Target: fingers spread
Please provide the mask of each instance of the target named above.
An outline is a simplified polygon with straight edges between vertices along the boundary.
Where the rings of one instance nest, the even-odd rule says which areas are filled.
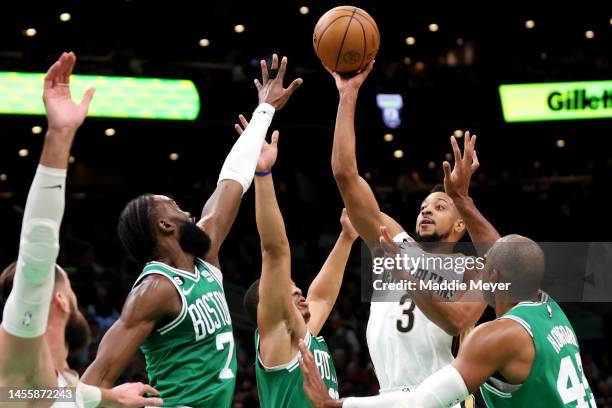
[[[268,81],[269,79],[269,76],[267,64],[265,60],[261,60],[260,62],[262,75],[262,80],[264,86]]]
[[[443,167],[444,175],[445,179],[450,180],[451,174],[451,166],[449,162],[448,161],[444,161],[443,163]]]
[[[279,138],[279,131],[277,130],[275,130],[272,135],[271,140],[271,144],[273,145],[277,145]]]
[[[453,136],[451,136],[451,143],[454,155],[455,161],[455,163],[459,163],[462,159],[461,154],[461,152],[459,148],[455,137]]]
[[[245,127],[245,130],[249,123],[246,119],[243,114],[239,114],[239,119],[244,129]]]
[[[275,70],[278,69],[278,56],[277,54],[273,54],[272,58],[272,62],[271,69]]]
[[[91,101],[95,92],[95,88],[88,88],[85,92],[82,100],[80,104],[82,108],[88,109]]]
[[[300,87],[303,82],[303,80],[302,78],[298,78],[291,82],[291,83],[287,89],[290,95],[298,88]]]
[[[280,67],[278,70],[277,77],[282,84],[282,82],[286,71],[287,61],[287,56],[283,57],[281,62]]]
[[[476,151],[474,151],[473,154],[473,161],[471,166],[471,170],[474,171],[479,167],[479,162],[478,160]]]

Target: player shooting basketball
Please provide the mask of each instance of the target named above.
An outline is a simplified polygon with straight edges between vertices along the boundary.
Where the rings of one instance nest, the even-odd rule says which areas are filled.
[[[149,382],[158,389],[165,403],[171,406],[185,405],[197,407],[227,407],[231,405],[235,382],[237,365],[232,325],[223,287],[218,253],[236,217],[242,197],[251,184],[268,127],[276,110],[281,109],[301,83],[301,79],[294,80],[286,89],[282,86],[288,60],[284,57],[280,65],[275,53],[271,68],[278,71],[276,78],[270,78],[266,62],[262,60],[262,83],[255,79],[259,102],[249,125],[230,151],[221,170],[217,187],[204,206],[200,220],[196,224],[188,212],[183,212],[171,198],[157,195],[142,195],[127,204],[120,217],[118,231],[121,242],[131,256],[145,265],[126,301],[120,318],[108,331],[101,342],[96,359],[83,376],[86,380],[96,384],[113,384],[140,347],[146,358]]]
[[[69,352],[86,346],[89,340],[89,327],[79,308],[67,274],[62,268],[55,264],[59,250],[59,230],[64,211],[67,166],[71,146],[77,130],[85,119],[94,90],[87,90],[81,103],[73,103],[71,96],[69,82],[76,60],[74,53],[65,53],[51,66],[45,76],[43,98],[48,120],[48,127],[39,164],[26,201],[17,261],[6,268],[0,276],[0,299],[5,302],[0,330],[0,387],[9,387],[13,392],[2,393],[3,397],[14,399],[0,401],[0,405],[20,403],[26,406],[49,407],[56,398],[66,402],[55,402],[54,407],[137,407],[145,405],[162,405],[161,398],[143,398],[144,393],[158,394],[152,387],[138,383],[124,384],[109,390],[87,385],[78,380],[78,375],[70,370],[66,360]],[[39,396],[38,400],[26,396],[29,392],[31,396]],[[71,387],[63,390],[57,387]]]
[[[339,99],[332,153],[332,170],[350,219],[363,240],[373,250],[377,250],[382,226],[395,241],[404,243],[414,249],[419,249],[419,243],[427,243],[428,250],[450,254],[452,247],[466,232],[466,225],[473,242],[494,242],[499,236],[493,227],[482,217],[476,217],[479,213],[472,202],[464,201],[456,202],[443,191],[432,192],[422,203],[416,221],[415,237],[410,237],[401,225],[381,211],[371,188],[359,174],[356,160],[355,111],[359,89],[374,66],[373,60],[365,70],[351,77],[344,77],[330,71],[339,92]],[[451,349],[453,337],[473,327],[487,305],[483,302],[438,302],[424,301],[414,292],[412,297],[407,295],[401,298],[400,303],[386,302],[372,302],[366,335],[370,354],[382,392],[413,389],[432,373],[450,363],[454,359]],[[474,150],[475,139],[466,134],[465,142],[468,147],[469,172],[475,171],[478,165]],[[470,272],[466,272],[465,276],[451,275],[449,271],[435,270],[436,274],[448,280],[471,280]]]
[[[569,321],[557,303],[539,289],[545,269],[544,254],[539,246],[530,239],[515,234],[498,239],[485,255],[486,263],[483,273],[483,281],[508,283],[511,290],[495,290],[487,301],[495,310],[497,319],[480,325],[467,336],[459,350],[457,358],[428,377],[415,389],[408,392],[393,392],[372,397],[332,400],[324,394],[312,357],[304,346],[299,345],[304,359],[301,364],[305,377],[304,384],[305,390],[314,407],[339,407],[354,408],[397,407],[448,408],[465,400],[469,394],[479,391],[487,406],[498,408],[533,407],[538,408],[561,407],[597,407],[582,367],[577,337]],[[468,193],[470,179],[473,172],[473,147],[467,141],[463,158],[454,138],[452,142],[456,165],[451,173],[449,162],[444,163],[445,189],[459,207],[468,229],[484,225],[483,217],[473,205]]]
[[[278,131],[274,131],[271,144],[265,143],[258,163],[255,181],[256,205],[256,219],[262,247],[262,276],[249,287],[244,298],[245,309],[257,328],[255,336],[256,357],[255,366],[260,403],[261,407],[277,407],[306,408],[310,406],[302,388],[303,376],[298,367],[298,340],[303,339],[306,345],[316,356],[316,363],[320,370],[328,395],[339,398],[338,383],[332,356],[324,339],[318,335],[333,308],[340,290],[347,261],[357,234],[344,210],[341,217],[342,230],[335,245],[323,266],[311,284],[305,298],[291,278],[291,254],[283,220],[276,197],[271,170],[277,156]],[[242,114],[240,119],[244,128],[248,124]],[[237,131],[241,134],[242,128],[236,124]]]

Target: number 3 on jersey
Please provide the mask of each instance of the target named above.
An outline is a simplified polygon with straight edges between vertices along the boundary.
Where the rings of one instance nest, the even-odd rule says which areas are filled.
[[[411,300],[409,295],[405,293],[399,301],[399,305],[402,310],[402,315],[399,319],[398,317],[396,326],[398,331],[402,333],[407,333],[413,328],[414,324],[414,315],[415,303]]]

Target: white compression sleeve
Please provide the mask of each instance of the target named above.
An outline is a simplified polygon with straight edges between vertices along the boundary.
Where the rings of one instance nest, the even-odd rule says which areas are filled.
[[[39,165],[28,195],[22,226],[17,264],[12,289],[4,308],[2,324],[6,331],[18,337],[29,338],[41,336],[46,329],[54,282],[54,270],[59,248],[59,229],[64,211],[66,170],[51,168]]]
[[[231,179],[240,183],[243,188],[243,194],[247,191],[251,184],[253,179],[257,163],[266,135],[268,129],[271,123],[275,110],[272,106],[266,103],[261,103],[254,112],[250,121],[243,133],[238,139],[227,156],[219,175],[219,182],[226,179]]]
[[[412,407],[429,408],[448,408],[453,406],[464,400],[468,397],[469,393],[462,377],[458,371],[451,365],[447,365],[424,380],[414,392],[393,392],[372,397],[358,398],[351,397],[346,399],[343,404],[343,407],[350,408],[370,408],[381,407],[404,408]]]

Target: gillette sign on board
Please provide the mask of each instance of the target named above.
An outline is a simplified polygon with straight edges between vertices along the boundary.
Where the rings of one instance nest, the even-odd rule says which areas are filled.
[[[499,89],[505,122],[524,122],[608,118],[612,118],[612,81],[592,81],[590,82],[577,82],[555,83],[523,84],[501,85]]]

